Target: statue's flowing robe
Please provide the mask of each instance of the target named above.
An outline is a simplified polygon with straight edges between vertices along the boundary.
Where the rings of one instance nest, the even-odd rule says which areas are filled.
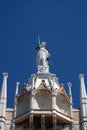
[[[37,65],[39,66],[43,66],[41,65],[46,66],[48,66],[48,60],[46,59],[49,59],[49,55],[48,51],[44,48],[40,48],[37,53]]]

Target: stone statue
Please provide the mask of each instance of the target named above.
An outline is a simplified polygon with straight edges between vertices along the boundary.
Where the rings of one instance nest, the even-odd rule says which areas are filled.
[[[37,53],[37,59],[36,57],[37,66],[48,66],[48,61],[50,56],[49,52],[45,49],[46,45],[46,42],[41,42],[41,44],[38,44],[37,49],[36,47]]]

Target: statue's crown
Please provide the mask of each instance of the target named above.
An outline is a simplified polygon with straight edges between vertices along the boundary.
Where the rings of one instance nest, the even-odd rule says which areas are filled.
[[[45,47],[46,46],[46,42],[41,42],[41,47]]]

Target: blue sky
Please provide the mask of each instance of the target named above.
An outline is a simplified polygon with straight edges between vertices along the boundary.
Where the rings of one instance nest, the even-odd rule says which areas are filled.
[[[85,81],[87,81],[87,1],[85,0],[36,0],[38,1],[32,0],[14,0],[16,1],[11,0],[7,1],[8,0],[3,0],[5,1],[0,1],[0,86],[1,88],[2,80],[2,73],[4,72],[8,72],[9,76],[8,81],[8,107],[13,107],[13,103],[15,90],[15,85],[18,80],[21,84],[20,87],[24,84],[22,83],[27,83],[29,78],[32,73],[36,73],[37,72],[36,63],[36,51],[35,49],[37,45],[38,41],[37,38],[39,34],[40,36],[41,41],[46,41],[47,43],[47,48],[51,54],[51,58],[50,62],[54,65],[50,68],[50,72],[56,74],[59,79],[59,83],[64,83],[65,85],[66,91],[67,89],[67,82],[71,81],[73,85],[72,87],[72,91],[73,97],[74,107],[79,107],[79,92],[80,88],[79,83],[78,76],[81,72],[85,74]]]

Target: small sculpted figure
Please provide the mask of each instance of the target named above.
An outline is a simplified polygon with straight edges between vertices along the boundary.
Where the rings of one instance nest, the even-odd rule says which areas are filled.
[[[44,43],[43,41],[40,45],[39,43],[36,49],[37,51],[37,57],[36,61],[38,66],[48,66],[48,61],[50,56],[49,52],[45,49],[46,45],[45,41]]]

